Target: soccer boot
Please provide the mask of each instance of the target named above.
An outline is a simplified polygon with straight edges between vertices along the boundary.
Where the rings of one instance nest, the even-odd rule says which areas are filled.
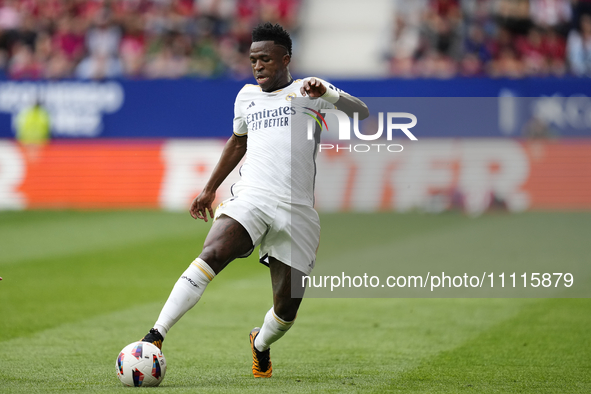
[[[261,352],[257,350],[254,344],[256,336],[260,333],[260,328],[256,327],[251,331],[249,335],[253,359],[252,371],[255,378],[270,378],[272,375],[272,364],[270,358],[270,348],[265,351]]]
[[[152,328],[147,335],[146,335],[140,340],[143,342],[148,342],[153,344],[156,346],[160,349],[162,348],[163,341],[164,339],[160,333],[159,333],[158,329]]]

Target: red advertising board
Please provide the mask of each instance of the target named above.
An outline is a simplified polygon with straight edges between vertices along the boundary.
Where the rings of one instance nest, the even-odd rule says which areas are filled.
[[[337,211],[352,210],[358,211],[432,209],[434,200],[441,209],[450,208],[459,199],[466,210],[477,213],[487,207],[493,198],[503,201],[509,210],[518,211],[530,209],[591,209],[591,140],[525,141],[506,139],[425,139],[411,143],[406,142],[403,152],[370,154],[357,152],[326,150],[318,153],[317,206],[319,210]],[[191,200],[205,184],[223,149],[224,140],[178,140],[94,141],[82,140],[52,143],[42,147],[23,147],[10,140],[0,140],[0,209],[53,208],[147,208],[186,209]],[[218,201],[229,197],[229,186],[240,178],[234,172],[218,191]]]

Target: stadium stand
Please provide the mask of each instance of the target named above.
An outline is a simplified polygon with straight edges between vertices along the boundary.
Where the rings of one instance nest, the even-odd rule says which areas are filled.
[[[250,29],[262,20],[271,20],[282,24],[293,31],[297,30],[297,18],[300,0],[138,0],[113,1],[103,0],[1,0],[0,5],[0,68],[10,79],[62,79],[75,77],[83,79],[128,78],[150,78],[211,77],[228,76],[240,79],[250,74],[249,59],[243,55],[250,45]]]
[[[370,12],[341,14],[329,23],[322,17],[327,9],[339,5],[330,1],[317,4],[300,0],[28,0],[0,0],[0,69],[9,79],[101,79],[118,78],[141,79],[170,79],[186,77],[243,79],[250,75],[246,52],[250,42],[250,31],[257,23],[268,20],[280,23],[293,32],[296,44],[300,35],[302,44],[317,38],[324,28],[337,29],[338,21],[345,22],[338,43],[375,42],[373,46],[355,46],[362,56],[343,59],[330,56],[330,47],[302,45],[301,70],[306,71],[306,64],[324,54],[334,75],[387,76],[408,78],[497,77],[519,78],[533,76],[591,75],[591,0],[414,0],[380,0],[367,7]],[[365,66],[357,59],[367,59]],[[341,7],[353,11],[356,7]]]
[[[470,77],[484,76],[517,78],[533,76],[562,76],[566,74],[587,75],[591,70],[591,58],[587,55],[591,41],[591,20],[589,16],[591,2],[583,0],[419,0],[411,2],[398,1],[390,45],[387,52],[390,63],[391,75],[401,77],[424,77],[449,78],[457,76]]]

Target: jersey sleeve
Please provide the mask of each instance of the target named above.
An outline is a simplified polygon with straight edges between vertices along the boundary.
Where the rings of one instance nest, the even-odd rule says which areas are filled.
[[[234,107],[233,133],[237,136],[241,137],[247,135],[248,129],[245,117],[243,115],[241,107],[241,102],[238,95],[235,102]]]
[[[327,89],[331,89],[335,90],[340,93],[349,94],[342,90],[334,86],[334,85],[327,81],[320,78],[314,77],[315,78],[321,81],[324,86],[326,86]],[[338,108],[333,104],[328,102],[328,101],[321,99],[322,100],[317,100],[318,102],[319,108],[328,109],[333,109]]]
[[[317,78],[321,80],[324,85],[328,88],[338,91],[339,93],[343,93],[348,94],[342,90],[334,86],[334,85],[327,81],[323,80],[319,78]]]

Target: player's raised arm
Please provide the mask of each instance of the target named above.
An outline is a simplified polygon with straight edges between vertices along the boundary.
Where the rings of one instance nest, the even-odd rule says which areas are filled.
[[[201,219],[208,222],[207,212],[209,212],[210,217],[213,218],[213,213],[212,204],[215,199],[216,191],[221,184],[238,164],[244,156],[246,152],[247,143],[247,136],[239,137],[233,134],[231,138],[227,141],[220,158],[209,179],[203,190],[193,201],[190,208],[190,214],[195,219]]]
[[[335,89],[331,89],[324,85],[320,79],[316,78],[311,78],[304,81],[300,91],[303,97],[307,95],[312,98],[321,98],[326,100],[335,105],[340,110],[346,113],[349,117],[353,118],[355,112],[359,113],[359,119],[362,120],[369,116],[369,111],[365,103],[357,98],[348,94]]]

